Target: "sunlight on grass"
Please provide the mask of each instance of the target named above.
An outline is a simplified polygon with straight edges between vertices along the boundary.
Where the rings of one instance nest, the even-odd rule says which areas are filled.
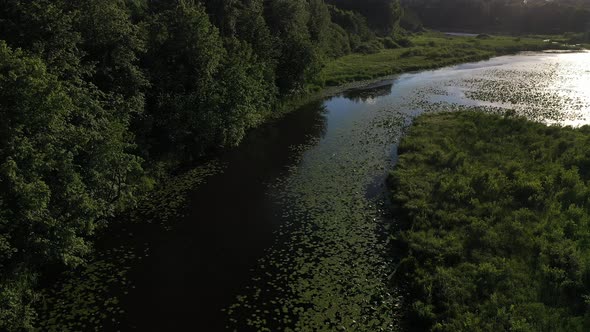
[[[366,80],[389,75],[411,71],[437,68],[458,63],[482,60],[498,55],[514,53],[521,51],[537,51],[549,49],[575,49],[579,47],[564,44],[564,40],[543,36],[522,37],[500,36],[471,37],[449,36],[436,32],[429,32],[410,37],[414,46],[407,48],[389,49],[373,54],[351,54],[328,63],[322,72],[320,81],[324,85],[333,86],[355,81]]]

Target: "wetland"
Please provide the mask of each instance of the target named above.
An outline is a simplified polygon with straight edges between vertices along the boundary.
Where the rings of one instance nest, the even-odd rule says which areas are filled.
[[[50,331],[65,326],[100,330],[315,331],[394,331],[399,329],[404,293],[390,279],[398,262],[391,250],[391,237],[396,229],[396,215],[390,212],[386,179],[398,160],[397,149],[399,142],[416,117],[424,113],[468,110],[502,115],[508,112],[540,123],[579,126],[590,123],[590,52],[563,53],[530,52],[428,71],[404,74],[352,88],[306,105],[284,117],[250,133],[240,146],[222,155],[212,164],[188,173],[153,194],[129,220],[119,238],[109,239],[99,245],[122,254],[106,256],[122,258],[106,264],[102,258],[79,271],[64,284],[57,281],[51,300],[40,312]],[[106,287],[84,287],[85,282],[113,274],[118,273]],[[77,298],[75,312],[58,304],[71,302]],[[65,286],[78,291],[60,292]],[[167,190],[169,186],[183,190]]]
[[[5,0],[0,9],[0,331],[239,331],[337,331],[460,330],[462,325],[484,330],[590,330],[590,264],[586,264],[587,185],[590,66],[590,0],[272,0],[170,0],[35,1]],[[487,250],[468,251],[473,239],[488,241]],[[532,281],[516,291],[500,285],[515,285],[526,278]],[[504,195],[487,195],[502,187]],[[488,240],[501,233],[504,241]],[[464,227],[450,227],[459,219]],[[502,320],[488,320],[497,312]]]

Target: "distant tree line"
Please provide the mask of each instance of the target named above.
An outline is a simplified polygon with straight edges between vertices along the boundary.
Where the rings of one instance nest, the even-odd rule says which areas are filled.
[[[149,190],[158,174],[239,143],[249,129],[258,125],[279,109],[285,100],[306,91],[306,85],[314,83],[325,61],[351,52],[377,49],[393,35],[399,17],[398,0],[372,0],[389,11],[379,13],[379,21],[370,26],[371,17],[359,7],[328,5],[322,0],[183,0],[167,1],[145,0],[0,0],[0,331],[31,329],[34,314],[30,306],[35,297],[33,286],[41,268],[50,264],[73,266],[83,263],[85,255],[91,251],[91,237],[106,226],[106,220],[126,208],[132,207],[142,192]]]
[[[540,34],[590,31],[590,0],[559,0],[555,1],[535,0],[402,0],[402,4],[406,9],[406,13],[401,25],[407,28],[414,28],[423,25],[429,28],[454,30],[493,31],[512,33],[535,33]]]

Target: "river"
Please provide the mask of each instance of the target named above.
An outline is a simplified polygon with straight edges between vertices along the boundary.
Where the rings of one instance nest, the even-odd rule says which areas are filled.
[[[187,199],[188,213],[165,232],[137,231],[133,243],[143,243],[149,250],[149,255],[133,264],[125,274],[124,294],[119,294],[121,310],[113,330],[163,331],[395,331],[401,294],[388,282],[394,263],[388,248],[388,240],[395,217],[387,214],[384,179],[396,160],[396,146],[412,119],[421,113],[470,109],[501,114],[510,110],[534,120],[547,123],[578,126],[590,123],[590,53],[525,53],[435,70],[401,75],[345,91],[307,105],[280,120],[252,132],[239,147],[221,156],[217,161],[223,170],[210,175]]]

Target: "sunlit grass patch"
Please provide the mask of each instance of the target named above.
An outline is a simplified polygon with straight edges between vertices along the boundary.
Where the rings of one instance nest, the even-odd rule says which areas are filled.
[[[441,33],[431,32],[411,36],[412,47],[393,49],[388,49],[372,54],[352,54],[329,62],[323,70],[321,76],[321,80],[325,85],[332,86],[360,80],[366,80],[384,76],[422,69],[431,69],[454,64],[487,59],[493,56],[524,51],[538,51],[548,49],[570,49],[579,47],[564,44],[566,40],[559,38],[550,39],[546,36],[516,37],[510,36],[485,36],[487,38],[451,36],[447,36]]]

